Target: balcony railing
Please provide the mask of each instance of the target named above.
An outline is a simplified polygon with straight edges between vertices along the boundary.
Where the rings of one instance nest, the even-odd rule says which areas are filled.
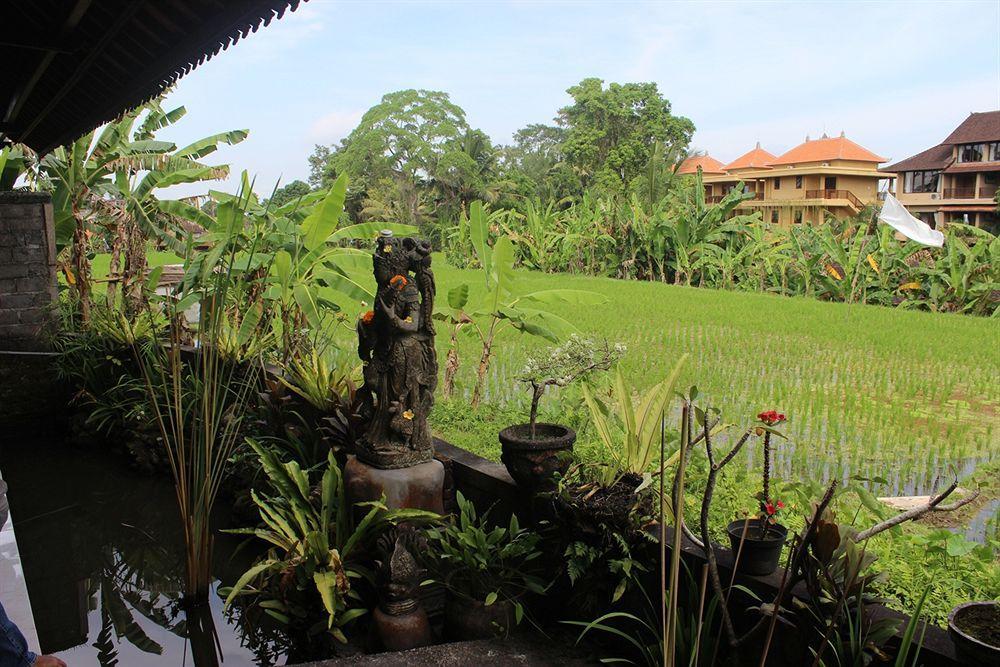
[[[825,189],[821,190],[806,190],[806,199],[846,199],[852,203],[856,208],[861,209],[864,205],[853,193],[847,190],[833,189]]]
[[[942,194],[942,198],[947,199],[972,199],[976,197],[976,187],[957,187],[955,188],[945,188]]]
[[[980,188],[979,193],[979,198],[992,199],[995,197],[997,191],[1000,190],[1000,186],[996,185],[988,185]]]

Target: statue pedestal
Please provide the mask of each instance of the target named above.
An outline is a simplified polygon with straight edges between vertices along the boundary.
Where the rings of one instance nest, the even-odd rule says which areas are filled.
[[[391,509],[421,509],[443,514],[443,486],[445,473],[443,464],[439,461],[435,460],[405,468],[389,469],[382,469],[371,466],[359,460],[354,456],[349,456],[344,470],[344,474],[347,496],[351,503],[378,501],[384,494],[386,505]]]

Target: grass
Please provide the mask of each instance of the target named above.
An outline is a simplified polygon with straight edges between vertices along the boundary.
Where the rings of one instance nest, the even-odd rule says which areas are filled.
[[[851,474],[889,477],[889,493],[923,493],[953,464],[961,475],[970,472],[977,462],[1000,456],[997,416],[1000,409],[1000,324],[997,320],[817,301],[812,299],[689,288],[653,283],[518,271],[518,291],[552,288],[587,289],[607,296],[606,305],[591,307],[561,304],[553,310],[575,324],[582,333],[624,343],[630,348],[622,364],[632,382],[643,388],[664,377],[680,354],[691,353],[679,386],[698,385],[703,403],[719,406],[727,420],[747,424],[761,410],[774,408],[787,414],[789,443],[776,451],[776,470],[783,475],[807,473],[826,477]],[[546,343],[510,330],[501,336],[487,382],[487,401],[495,407],[524,409],[529,393],[512,379],[529,351]],[[435,267],[440,299],[455,285],[467,281],[473,289],[472,303],[483,289],[480,273],[448,266],[439,261]],[[476,340],[464,334],[461,338],[462,367],[457,382],[460,395],[470,395],[478,356]],[[460,419],[453,430],[447,422],[436,426],[441,436],[496,458],[499,451],[490,443],[471,442]],[[573,410],[572,390],[563,402],[547,399],[550,410]],[[437,337],[442,356],[448,339],[441,325]]]

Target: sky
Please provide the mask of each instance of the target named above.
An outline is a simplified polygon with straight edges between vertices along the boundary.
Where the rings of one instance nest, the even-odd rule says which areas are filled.
[[[469,125],[486,131],[495,143],[510,143],[513,132],[531,123],[551,123],[558,109],[570,101],[565,89],[592,75],[610,82],[655,82],[676,113],[690,118],[697,128],[691,147],[727,162],[747,151],[757,142],[776,155],[810,137],[841,133],[894,162],[941,142],[971,111],[1000,110],[1000,0],[965,2],[529,2],[351,2],[311,0],[185,76],[166,100],[169,106],[184,105],[189,114],[161,137],[181,144],[228,129],[249,129],[248,139],[211,157],[254,175],[256,190],[266,195],[276,183],[308,178],[307,158],[316,144],[333,144],[351,132],[365,111],[390,92],[410,88],[441,90],[465,110]],[[234,178],[219,188],[234,190]]]

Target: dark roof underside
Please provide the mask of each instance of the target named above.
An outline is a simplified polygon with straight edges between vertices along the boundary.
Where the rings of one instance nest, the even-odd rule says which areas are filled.
[[[893,173],[898,172],[921,170],[937,170],[945,168],[951,163],[953,150],[952,145],[940,144],[901,161],[881,168],[880,171]]]
[[[960,144],[986,142],[1000,141],[1000,111],[990,111],[992,112],[971,113],[969,117],[962,123],[944,140],[943,144]]]
[[[28,2],[0,2],[0,138],[25,144],[42,154],[64,144],[156,96],[193,69],[232,44],[283,15],[288,8],[295,9],[301,0],[32,0]]]

